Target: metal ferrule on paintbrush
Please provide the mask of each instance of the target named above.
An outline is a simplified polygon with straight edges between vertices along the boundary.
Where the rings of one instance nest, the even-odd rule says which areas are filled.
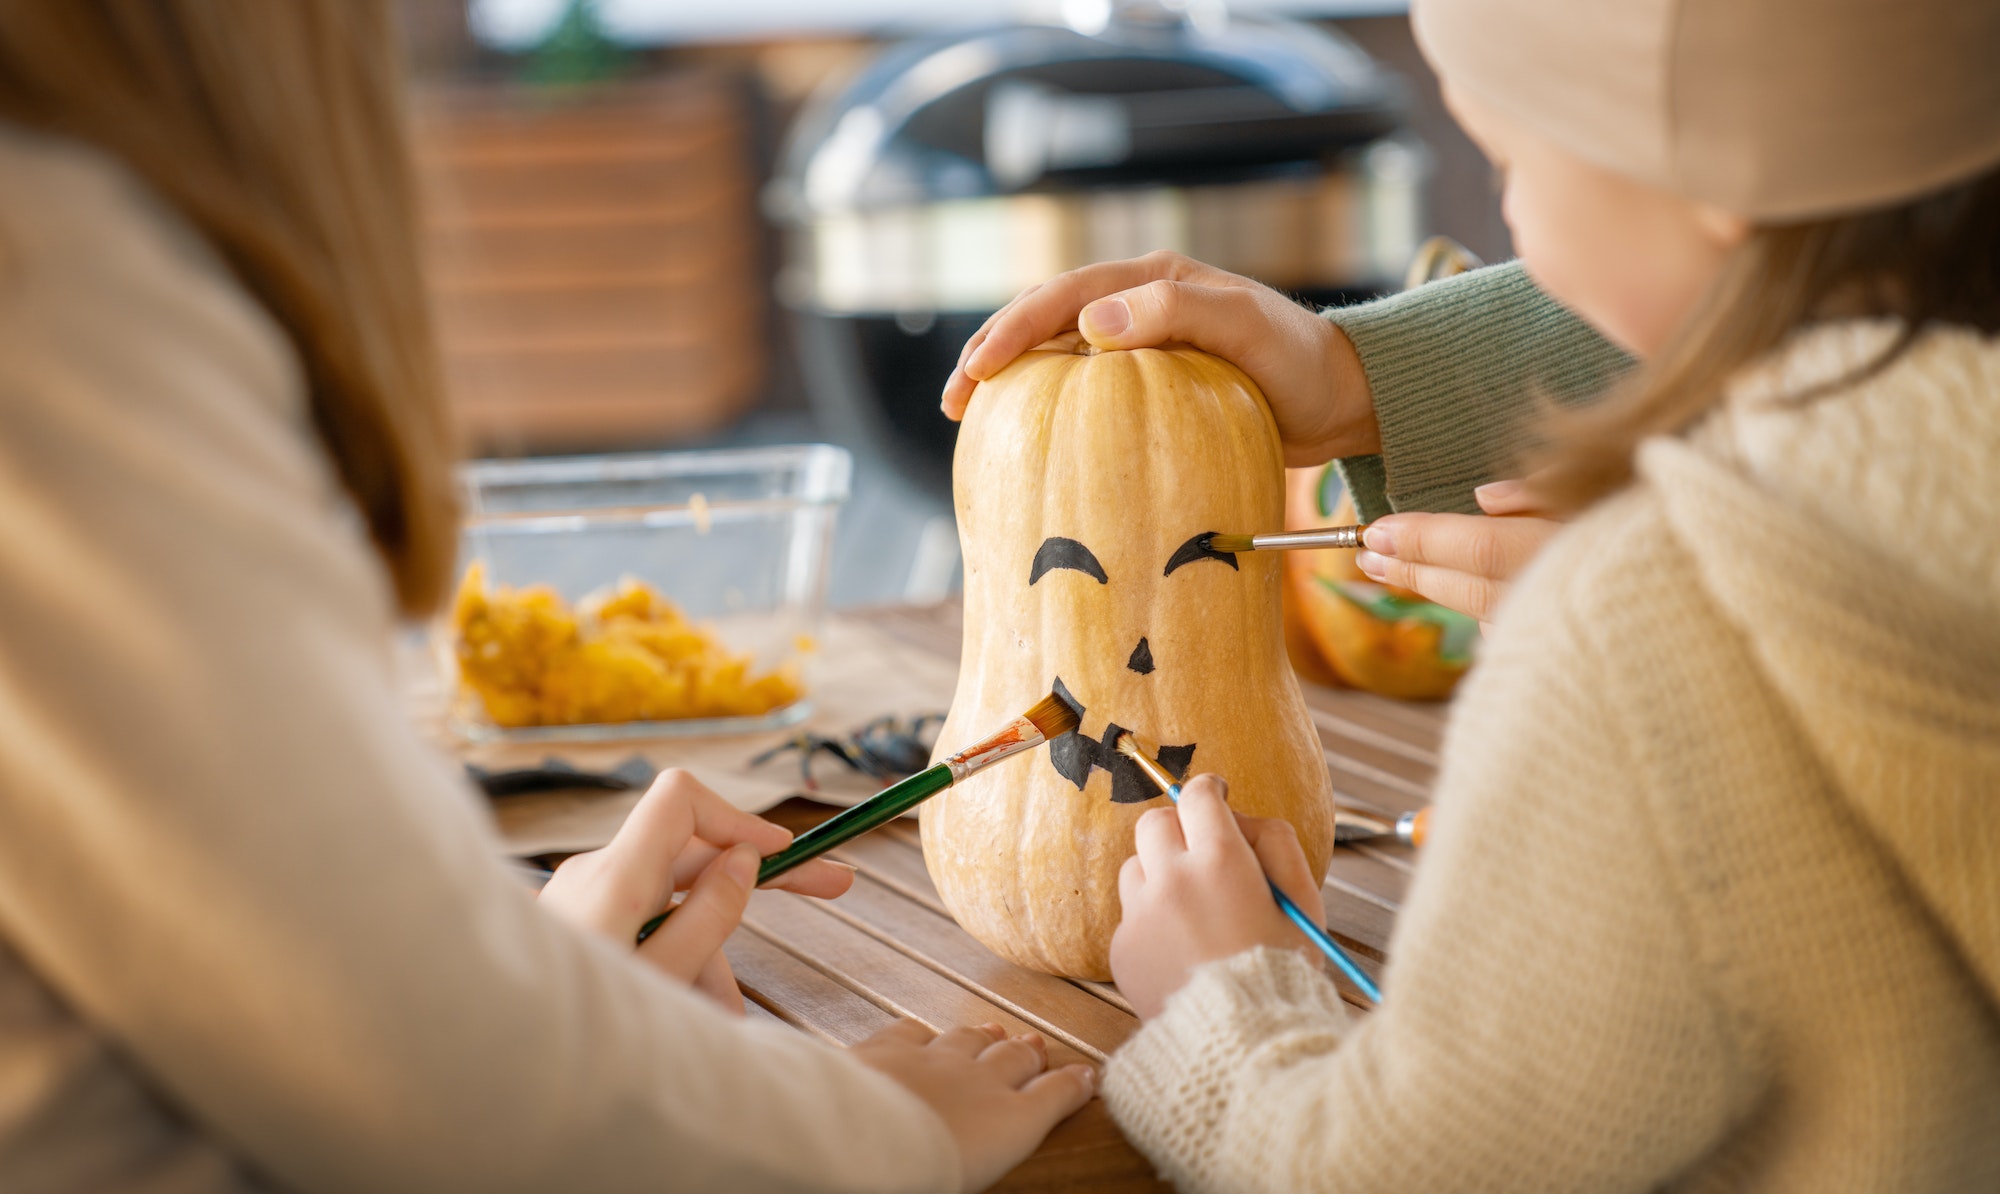
[[[1361,537],[1367,524],[1351,525],[1255,535],[1214,534],[1208,537],[1208,548],[1219,553],[1239,553],[1264,550],[1335,549],[1355,549],[1363,547]]]
[[[999,731],[931,767],[889,787],[798,836],[788,847],[761,860],[757,882],[760,886],[846,842],[894,820],[941,791],[998,762],[1031,749],[1077,728],[1081,715],[1075,706],[1052,693]],[[665,911],[643,925],[638,938],[643,942],[670,914]]]

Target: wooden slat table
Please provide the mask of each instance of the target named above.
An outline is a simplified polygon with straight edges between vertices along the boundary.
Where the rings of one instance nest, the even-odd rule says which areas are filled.
[[[777,1020],[830,1042],[852,1044],[904,1015],[938,1028],[992,1022],[1045,1035],[1051,1064],[1101,1063],[1139,1027],[1127,1003],[1109,984],[1068,981],[1022,969],[997,957],[959,928],[944,909],[925,869],[914,821],[884,827],[832,854],[858,868],[854,889],[837,901],[821,902],[773,890],[754,894],[743,927],[725,948],[753,1015]],[[1444,709],[1306,685],[1306,697],[1322,739],[1337,801],[1393,816],[1422,806],[1434,774]],[[1057,1128],[1039,1150],[996,1188],[1011,1191],[1147,1191],[1167,1189],[1122,1136],[1098,1099]],[[1391,927],[1412,873],[1413,855],[1401,845],[1360,845],[1337,848],[1324,889],[1329,929],[1372,974],[1379,975]],[[902,644],[955,663],[959,652],[961,613],[956,601],[932,607],[884,609],[856,615]],[[794,797],[765,814],[797,831],[838,810]],[[1366,1008],[1357,990],[1342,988],[1352,1006]]]

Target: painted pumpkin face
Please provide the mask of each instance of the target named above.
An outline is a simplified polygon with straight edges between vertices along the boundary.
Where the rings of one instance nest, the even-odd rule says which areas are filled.
[[[1234,808],[1293,821],[1314,867],[1322,873],[1332,847],[1332,805],[1321,747],[1284,654],[1280,623],[1280,566],[1272,554],[1234,556],[1205,549],[1205,533],[1276,530],[1284,517],[1279,439],[1260,395],[1234,366],[1190,349],[1079,354],[1073,335],[1026,355],[976,392],[960,435],[954,467],[956,504],[965,561],[965,637],[958,693],[938,746],[945,753],[989,733],[1053,690],[1079,708],[1082,726],[1035,755],[973,777],[932,801],[922,814],[926,858],[943,900],[968,931],[1016,962],[1055,973],[1105,979],[1109,937],[1118,920],[1116,873],[1129,854],[1136,817],[1163,798],[1113,746],[1122,729],[1139,734],[1177,775],[1210,770],[1228,779]]]

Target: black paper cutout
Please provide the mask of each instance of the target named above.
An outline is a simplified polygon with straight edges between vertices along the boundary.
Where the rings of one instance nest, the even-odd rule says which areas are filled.
[[[1113,803],[1144,803],[1160,793],[1138,765],[1115,750],[1117,741],[1128,730],[1115,724],[1108,724],[1101,740],[1089,739],[1074,729],[1050,742],[1050,761],[1057,771],[1080,790],[1084,790],[1094,767],[1105,770],[1111,775]],[[1160,747],[1157,761],[1178,780],[1186,776],[1196,749],[1196,744]],[[1052,686],[1055,694],[1081,716],[1085,707],[1073,697],[1058,677]]]
[[[1146,675],[1156,670],[1147,638],[1141,637],[1128,660],[1127,668],[1139,674]]]
[[[1206,531],[1191,538],[1178,548],[1167,563],[1163,575],[1169,576],[1181,566],[1203,559],[1213,559],[1226,563],[1233,569],[1240,570],[1234,553],[1215,551],[1211,544],[1213,537],[1220,532]]]
[[[1046,572],[1057,569],[1073,569],[1094,577],[1101,584],[1107,583],[1107,575],[1091,551],[1079,541],[1064,537],[1050,537],[1045,540],[1037,551],[1032,564],[1029,585],[1035,584]]]

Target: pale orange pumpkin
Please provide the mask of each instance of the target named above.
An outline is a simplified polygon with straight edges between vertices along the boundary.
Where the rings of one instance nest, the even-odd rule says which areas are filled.
[[[939,739],[939,752],[956,750],[1006,723],[1058,684],[1082,709],[1082,728],[1028,757],[973,776],[927,804],[921,816],[926,861],[944,903],[968,931],[1006,958],[1042,971],[1090,979],[1108,978],[1107,945],[1120,916],[1116,874],[1131,852],[1135,820],[1164,799],[1111,747],[1110,724],[1159,746],[1170,769],[1217,773],[1228,781],[1232,807],[1251,815],[1284,817],[1295,826],[1315,875],[1323,875],[1332,850],[1334,810],[1320,742],[1284,652],[1280,608],[1281,568],[1273,552],[1220,557],[1199,550],[1202,533],[1274,531],[1283,521],[1283,472],[1278,436],[1262,397],[1241,371],[1217,358],[1186,348],[1094,353],[1071,335],[1025,355],[974,392],[954,460],[955,499],[965,564],[965,635],[957,695]]]

